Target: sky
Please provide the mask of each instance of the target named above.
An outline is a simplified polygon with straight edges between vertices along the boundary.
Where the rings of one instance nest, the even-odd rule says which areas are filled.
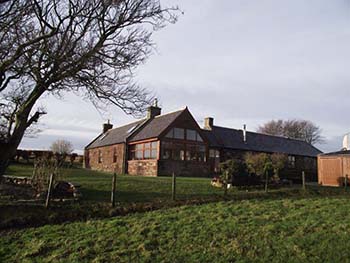
[[[342,146],[342,136],[350,131],[350,105],[349,101],[350,89],[350,0],[284,0],[201,0],[162,0],[162,4],[167,6],[178,5],[184,13],[176,24],[172,24],[154,33],[153,40],[156,45],[156,49],[146,63],[137,69],[136,76],[138,83],[152,91],[160,102],[163,114],[187,106],[202,127],[204,117],[210,116],[214,118],[215,125],[240,129],[246,123],[248,130],[254,131],[262,124],[272,119],[303,119],[310,120],[321,127],[325,142],[316,146],[324,152],[339,150]],[[19,147],[30,149],[48,149],[55,139],[65,139],[71,141],[77,151],[81,151],[87,144],[101,132],[103,123],[109,118],[115,127],[134,121],[133,117],[125,114],[121,110],[111,107],[103,112],[96,110],[91,104],[72,94],[66,94],[63,99],[46,97],[37,104],[45,107],[49,113],[40,121],[41,133],[34,138],[25,138]]]

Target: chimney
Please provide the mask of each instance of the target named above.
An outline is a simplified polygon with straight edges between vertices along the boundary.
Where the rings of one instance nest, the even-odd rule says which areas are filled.
[[[158,107],[158,102],[157,97],[154,101],[153,105],[148,108],[147,118],[150,119],[152,119],[157,116],[161,115],[161,108]]]
[[[243,140],[245,144],[247,142],[246,131],[246,124],[244,124],[243,127]]]
[[[212,129],[214,125],[214,118],[210,117],[206,117],[204,120],[204,129],[208,130],[212,130]]]
[[[113,128],[113,126],[114,125],[110,124],[110,120],[108,120],[108,122],[103,124],[103,133],[105,133],[109,130]]]

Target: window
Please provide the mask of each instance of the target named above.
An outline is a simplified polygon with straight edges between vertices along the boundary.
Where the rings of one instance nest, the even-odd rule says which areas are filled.
[[[196,140],[200,142],[203,142],[203,140],[201,136],[200,136],[198,132],[197,135]]]
[[[199,145],[197,149],[198,153],[197,161],[206,162],[206,149],[204,145]]]
[[[98,163],[102,163],[102,152],[100,149],[98,152]]]
[[[203,140],[199,134],[196,130],[179,128],[173,128],[164,136],[167,138],[172,138],[184,140],[185,139],[190,141],[194,141],[203,142]],[[185,136],[186,133],[186,138]]]
[[[167,160],[171,159],[174,160],[185,160],[185,144],[181,143],[163,142],[162,143],[162,159]]]
[[[151,159],[157,159],[158,155],[158,142],[152,142],[151,145]]]
[[[151,143],[145,143],[144,146],[144,159],[150,159],[151,157]]]
[[[187,129],[186,132],[186,139],[189,140],[196,141],[197,134],[198,133],[194,130]]]
[[[132,145],[130,147],[130,159],[133,160],[153,159],[155,159],[157,158],[158,150],[158,142],[146,142],[148,143],[143,143]]]
[[[116,163],[117,161],[117,148],[113,148],[113,163]]]
[[[195,145],[187,145],[186,150],[186,160],[189,161],[197,160],[198,155],[197,154],[197,146]]]
[[[187,144],[186,147],[186,160],[191,161],[195,161],[206,162],[206,150],[204,145],[195,145]]]
[[[295,156],[288,156],[288,167],[291,168],[295,168],[296,161]]]
[[[162,151],[161,158],[164,160],[169,160],[169,159],[181,161],[197,161],[206,162],[206,148],[204,145],[190,144],[172,142],[168,142],[164,141],[163,143],[162,141]]]
[[[162,142],[162,159],[167,160],[172,158],[172,143],[170,142]]]
[[[185,155],[184,144],[175,143],[173,144],[172,155],[172,159],[175,160],[183,160],[181,161],[185,160]]]
[[[185,130],[181,128],[174,128],[174,138],[177,139],[185,139]]]
[[[174,129],[171,129],[166,135],[165,137],[168,138],[174,138]]]
[[[220,151],[212,149],[210,149],[209,152],[209,157],[212,158],[220,158]]]

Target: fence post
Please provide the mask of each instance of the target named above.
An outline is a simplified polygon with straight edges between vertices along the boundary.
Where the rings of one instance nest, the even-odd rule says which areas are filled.
[[[305,180],[305,173],[306,172],[302,171],[302,189],[305,190],[306,189]]]
[[[51,196],[53,183],[54,179],[54,174],[53,172],[50,176],[48,189],[45,205],[46,208],[49,208],[50,204],[50,200]]]
[[[175,201],[176,199],[176,176],[174,172],[173,171],[172,178],[172,200]]]
[[[112,183],[111,198],[111,203],[112,207],[115,207],[115,200],[116,184],[116,173],[114,173],[112,179]]]
[[[347,190],[348,180],[348,176],[346,173],[344,180],[344,186],[346,192]]]
[[[224,175],[225,175],[223,182],[224,192],[224,197],[228,196],[227,195],[228,189],[228,175],[227,170]]]

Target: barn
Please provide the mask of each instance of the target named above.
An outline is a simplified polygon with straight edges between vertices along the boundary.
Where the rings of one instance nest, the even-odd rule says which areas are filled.
[[[350,150],[346,150],[342,151],[334,152],[323,154],[318,155],[318,184],[326,186],[343,186],[347,176],[350,180]]]

